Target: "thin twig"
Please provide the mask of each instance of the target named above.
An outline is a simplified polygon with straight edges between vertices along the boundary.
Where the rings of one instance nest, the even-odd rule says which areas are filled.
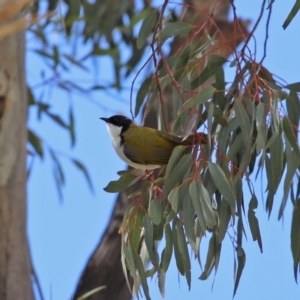
[[[262,58],[260,62],[260,66],[266,57],[267,53],[267,43],[269,36],[269,27],[270,21],[272,10],[272,6],[273,2],[271,2],[269,6],[269,11],[266,24],[266,34],[264,44],[264,53]]]

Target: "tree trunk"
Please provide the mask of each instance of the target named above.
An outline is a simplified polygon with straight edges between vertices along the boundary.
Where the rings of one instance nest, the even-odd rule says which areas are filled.
[[[126,195],[134,191],[131,186],[126,192],[119,193],[107,228],[94,252],[91,256],[82,274],[73,297],[75,299],[87,292],[101,286],[106,286],[106,289],[92,295],[88,300],[128,300],[132,298],[127,286],[121,265],[121,237],[118,231],[121,225],[124,214],[132,201],[127,199]],[[182,15],[179,19],[187,22],[191,19],[195,20],[194,25],[197,31],[197,37],[200,38],[204,31],[210,33],[214,38],[214,42],[208,52],[227,57],[235,51],[236,47],[247,35],[247,31],[248,21],[237,20],[234,22],[228,20],[228,14],[230,7],[230,2],[226,0],[185,0],[183,6]],[[172,111],[173,88],[169,86],[161,93],[165,105],[169,107],[168,111]],[[171,54],[176,53],[183,44],[190,42],[188,38],[175,38],[171,46]],[[155,111],[147,115],[144,125],[150,127],[157,127],[157,115]],[[198,75],[203,69],[204,65],[203,60],[199,59]],[[167,123],[173,122],[171,113],[169,113]],[[212,18],[213,22],[206,22],[208,18]]]
[[[25,43],[24,32],[13,34],[1,40],[0,41],[0,300],[29,300],[34,299],[34,295],[31,280],[31,265],[26,228],[26,183],[27,179],[26,168],[26,153],[27,131],[26,126],[27,104],[27,94],[25,82],[24,55],[25,57]],[[2,5],[11,1],[0,1],[1,7]]]

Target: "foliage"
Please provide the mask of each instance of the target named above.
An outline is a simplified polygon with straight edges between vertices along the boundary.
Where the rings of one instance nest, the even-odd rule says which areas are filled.
[[[162,91],[170,82],[176,89],[172,103],[175,114],[173,132],[177,133],[187,126],[187,120],[194,120],[188,127],[195,131],[206,131],[212,142],[206,145],[195,144],[192,151],[180,146],[175,149],[167,166],[158,177],[142,178],[142,188],[129,196],[135,199],[134,205],[126,213],[122,227],[122,260],[124,270],[128,269],[134,281],[133,294],[137,293],[140,284],[147,299],[151,299],[147,284],[147,278],[157,274],[160,291],[163,296],[165,278],[172,255],[174,254],[179,273],[186,278],[189,289],[191,285],[191,251],[196,258],[200,259],[199,253],[200,243],[205,236],[210,238],[205,265],[199,279],[204,280],[210,276],[213,270],[217,271],[221,255],[222,243],[227,233],[235,250],[235,281],[233,294],[235,294],[246,262],[246,254],[242,246],[247,222],[253,238],[262,253],[263,244],[258,220],[255,215],[258,204],[257,191],[253,182],[261,173],[266,176],[268,184],[266,188],[267,195],[266,208],[267,214],[271,214],[276,193],[283,181],[283,196],[277,218],[282,219],[288,198],[294,203],[295,208],[292,227],[292,252],[295,264],[294,271],[296,280],[299,266],[298,217],[298,206],[300,191],[298,183],[300,159],[298,141],[298,129],[300,114],[298,83],[287,85],[275,80],[273,75],[263,66],[262,62],[258,63],[245,54],[246,45],[241,52],[236,52],[229,66],[237,68],[232,84],[224,81],[224,66],[226,59],[217,55],[210,55],[206,52],[213,40],[208,36],[197,45],[187,42],[180,48],[180,52],[166,58],[161,58],[162,64],[159,71],[154,74],[149,94],[149,76],[145,80],[138,91],[135,112],[136,116],[147,94],[148,95],[146,112],[150,110],[151,105],[156,105],[155,99],[159,98],[158,117],[164,120],[167,110],[163,111]],[[193,26],[175,22],[170,26],[162,26],[162,33],[158,29],[149,41],[151,49],[158,49],[165,41],[164,36],[188,36]],[[119,182],[115,182],[112,189],[110,183],[105,191],[112,192],[124,190],[124,178],[128,179],[127,183],[128,187],[137,180],[130,172],[123,174]],[[209,62],[198,76],[195,71],[199,62],[195,59],[198,47]],[[144,45],[151,31],[142,25],[139,36],[139,44]],[[145,18],[144,22],[156,28],[148,18],[159,19],[153,12]],[[164,248],[162,252],[158,253],[158,242],[163,242]],[[153,50],[151,57],[154,61],[156,55],[163,56],[158,51]],[[151,263],[149,267],[145,268],[148,258]],[[144,91],[148,86],[148,94]]]
[[[194,28],[193,23],[179,22],[162,6],[160,11],[151,7],[146,0],[140,10],[135,10],[130,1],[85,1],[71,0],[64,3],[49,0],[46,11],[55,10],[58,2],[62,7],[64,23],[59,14],[30,28],[31,34],[40,42],[32,50],[47,63],[47,71],[41,74],[41,88],[47,85],[64,90],[69,94],[75,92],[88,96],[93,92],[110,88],[122,89],[124,80],[133,73],[147,73],[137,92],[135,108],[130,101],[132,115],[136,117],[146,102],[145,114],[155,107],[162,128],[178,134],[200,130],[208,133],[210,140],[207,145],[195,144],[193,148],[176,147],[168,164],[157,176],[145,178],[134,172],[123,173],[118,181],[109,183],[105,189],[109,192],[120,192],[140,179],[142,183],[141,189],[128,196],[134,199],[134,205],[128,209],[121,228],[122,238],[122,260],[125,277],[131,276],[134,281],[133,292],[137,293],[140,284],[147,299],[150,299],[147,278],[157,274],[160,291],[164,295],[164,282],[172,256],[174,255],[179,273],[186,278],[189,289],[191,285],[191,260],[189,250],[200,260],[199,251],[200,243],[205,236],[210,239],[203,271],[199,278],[205,280],[218,269],[223,241],[227,235],[231,240],[235,251],[235,272],[234,295],[237,289],[246,260],[246,254],[242,246],[247,222],[253,238],[262,253],[263,246],[258,219],[255,215],[259,198],[253,182],[261,174],[265,175],[268,183],[266,187],[267,196],[266,211],[271,214],[276,193],[283,183],[283,196],[277,218],[282,219],[288,199],[294,204],[291,232],[291,243],[296,281],[300,264],[299,221],[299,202],[300,196],[299,173],[300,155],[298,143],[298,131],[300,112],[299,99],[300,83],[287,85],[277,80],[263,65],[263,59],[257,63],[247,44],[253,36],[254,29],[240,51],[236,51],[231,61],[210,51],[216,37],[204,32],[199,40],[195,38],[198,28]],[[90,72],[88,60],[108,56],[114,65],[114,79],[106,85],[98,83],[88,86],[63,77],[74,67]],[[37,108],[38,117],[45,116],[69,132],[72,147],[76,141],[72,104],[67,119],[53,112],[49,103],[38,99],[35,87],[29,87],[30,105]],[[46,147],[52,157],[54,174],[59,193],[66,180],[56,151],[34,132],[29,129],[29,143],[33,153],[43,158]],[[172,112],[175,116],[172,129],[166,121],[169,112],[163,97],[163,92],[169,85],[173,85]],[[187,39],[178,50],[166,57],[165,53],[174,37]],[[65,43],[64,47],[59,47],[49,40],[47,32],[56,31]],[[225,81],[225,67],[235,68],[235,75],[231,83]],[[84,165],[77,160],[71,160],[83,173],[91,186],[91,181]],[[76,49],[77,43],[84,43],[87,55],[79,58]],[[286,28],[298,10],[298,0],[283,26]],[[140,64],[149,48],[151,52],[144,65]],[[41,12],[40,2],[35,2],[34,12]],[[158,253],[158,242],[163,242],[164,248],[162,252]],[[124,57],[124,48],[130,49],[130,57]],[[199,73],[199,58],[203,67]],[[147,260],[151,262],[150,267],[146,269]],[[271,13],[272,1],[268,8]],[[150,61],[155,67],[149,67]],[[76,33],[80,38],[74,39]],[[71,41],[71,46],[65,46]],[[148,74],[154,69],[154,74]]]

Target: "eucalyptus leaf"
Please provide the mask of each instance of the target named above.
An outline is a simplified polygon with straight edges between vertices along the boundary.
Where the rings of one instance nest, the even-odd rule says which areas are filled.
[[[169,224],[166,224],[165,229],[165,236],[166,244],[165,248],[163,252],[162,259],[162,267],[165,272],[167,272],[172,256],[173,250],[173,243],[172,232],[171,228]]]
[[[119,192],[124,190],[135,183],[139,180],[139,177],[138,177],[134,175],[129,172],[124,172],[118,180],[109,182],[109,183],[104,189],[106,192],[113,193]]]
[[[164,209],[164,204],[162,199],[155,199],[151,200],[149,208],[149,215],[154,224],[159,225],[162,221]]]
[[[180,184],[184,176],[188,171],[191,168],[193,157],[191,153],[187,154],[185,154],[179,161],[177,165],[169,175],[166,179],[163,189],[164,194],[166,195],[174,188],[179,184]]]
[[[223,171],[217,164],[210,162],[208,162],[209,171],[214,182],[214,183],[220,192],[228,202],[230,206],[232,215],[234,216],[235,212],[235,200],[236,196],[235,195],[232,187],[228,180]]]
[[[144,234],[145,242],[149,257],[153,265],[156,266],[158,265],[158,261],[154,251],[153,250],[155,246],[154,247],[153,232],[153,225],[151,220],[147,214],[144,217],[143,225],[145,230],[144,229]]]
[[[295,203],[294,205],[292,218],[291,233],[291,248],[293,257],[294,265],[293,267],[295,280],[297,283],[298,273],[300,269],[300,226],[299,228],[300,220],[300,197]]]
[[[188,34],[192,27],[190,24],[182,22],[169,22],[165,24],[165,25],[162,32],[162,42],[163,42],[169,38],[172,37],[177,36],[184,37]]]
[[[239,283],[246,260],[246,255],[242,247],[238,246],[236,249],[238,264],[237,272],[236,272],[235,276],[235,280],[233,296],[234,297],[236,293]]]
[[[180,114],[185,111],[202,103],[204,103],[211,99],[215,91],[215,88],[211,86],[206,86],[208,87],[203,88],[200,92],[191,98],[186,101],[180,108],[177,114],[179,115]]]
[[[256,197],[254,193],[249,203],[248,214],[248,219],[252,236],[253,240],[253,241],[257,241],[261,252],[262,254],[263,250],[262,241],[260,232],[258,220],[256,216],[254,211],[257,207],[258,206],[258,202]]]
[[[184,265],[185,275],[189,289],[191,288],[191,264],[187,246],[187,244],[182,226],[178,221],[176,227],[177,225],[178,243],[179,249],[181,253],[182,257],[183,265]]]
[[[159,16],[159,14],[157,10],[153,10],[147,15],[142,24],[139,31],[137,41],[137,48],[140,49],[143,47],[147,39],[152,31],[158,20]]]
[[[177,268],[181,275],[185,276],[185,269],[181,252],[180,251],[178,238],[177,231],[177,227],[176,225],[177,221],[173,221],[172,236],[173,243],[174,247],[175,260],[176,262]]]

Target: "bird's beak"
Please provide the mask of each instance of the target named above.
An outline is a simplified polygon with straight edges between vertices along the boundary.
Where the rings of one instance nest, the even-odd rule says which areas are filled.
[[[100,117],[100,119],[106,122],[108,122],[108,118],[106,118]]]

